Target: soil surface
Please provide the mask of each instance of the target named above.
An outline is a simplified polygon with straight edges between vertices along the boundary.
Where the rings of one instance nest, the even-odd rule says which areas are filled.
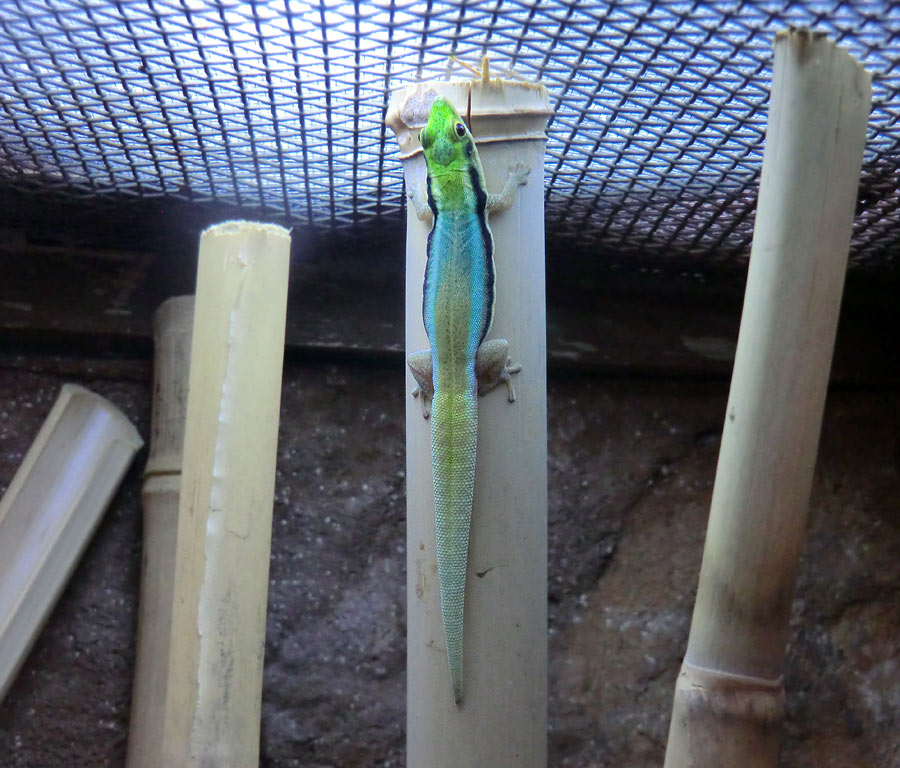
[[[727,394],[727,383],[607,380],[581,375],[551,378],[549,398],[550,481],[549,566],[550,635],[549,766],[639,768],[662,764],[675,679],[685,650]],[[345,768],[403,766],[405,717],[404,386],[402,369],[295,362],[285,367],[275,504],[263,704],[262,767]],[[829,397],[810,512],[809,531],[795,598],[786,670],[787,708],[782,765],[794,768],[898,768],[900,757],[900,394],[840,390]],[[137,458],[0,710],[0,768],[120,768],[124,762],[131,689],[141,550],[140,476],[147,452]],[[5,490],[64,381],[76,381],[111,399],[149,435],[150,364],[139,362],[91,364],[19,358],[0,367],[0,490]]]

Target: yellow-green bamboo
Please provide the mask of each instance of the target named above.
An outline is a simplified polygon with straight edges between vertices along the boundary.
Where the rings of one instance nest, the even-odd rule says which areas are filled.
[[[847,52],[809,30],[791,30],[777,35],[772,94],[757,213],[743,312],[697,595],[687,651],[676,689],[665,768],[772,768],[777,762],[784,698],[782,672],[793,591],[802,542],[844,278],[871,95],[870,76]]]
[[[162,751],[165,697],[170,651],[177,528],[183,445],[188,393],[188,382],[194,302],[193,296],[181,296],[166,300],[154,314],[154,371],[150,445],[142,492],[143,522],[141,587],[139,602],[137,648],[126,763],[127,768],[167,768]]]
[[[172,620],[162,742],[165,765],[192,768],[215,766],[241,768],[258,765],[265,624],[290,244],[288,231],[278,226],[244,222],[227,222],[205,230],[200,242],[174,575]]]

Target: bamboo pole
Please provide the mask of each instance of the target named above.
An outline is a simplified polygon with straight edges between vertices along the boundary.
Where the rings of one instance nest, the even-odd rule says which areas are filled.
[[[243,768],[258,765],[265,624],[290,242],[288,231],[278,226],[244,222],[228,222],[209,228],[201,235],[175,559],[174,596],[162,742],[164,765],[197,768],[208,766]]]
[[[486,79],[478,82],[433,82],[410,87],[394,93],[387,120],[400,144],[407,186],[425,183],[425,168],[417,135],[426,120],[433,91],[447,97],[465,117],[471,90],[471,128],[477,140],[489,191],[501,191],[512,164],[525,161],[532,169],[511,210],[490,217],[494,237],[497,293],[492,338],[508,338],[512,357],[523,366],[516,380],[517,402],[508,404],[504,389],[480,399],[475,493],[470,540],[464,624],[464,702],[457,709],[449,682],[438,589],[429,425],[418,402],[407,396],[407,764],[432,768],[477,766],[539,768],[546,765],[547,575],[546,374],[542,168],[546,121],[551,111],[544,86]],[[410,210],[407,219],[406,351],[428,348],[421,312],[428,226]],[[407,393],[415,385],[407,369]]]
[[[187,399],[194,303],[194,296],[179,296],[165,301],[154,314],[154,374],[150,445],[142,492],[143,519],[142,570],[138,625],[137,650],[126,763],[128,768],[167,768],[162,751],[163,720],[172,618],[177,526]]]
[[[676,687],[665,768],[721,766],[771,768],[777,762],[784,697],[782,674],[794,582],[800,555],[843,284],[871,96],[870,76],[849,54],[821,36],[805,30],[791,30],[777,35],[771,105],[754,237],[740,331],[716,477],[700,578],[687,652]]]
[[[58,599],[131,462],[143,443],[130,421],[106,399],[77,385],[65,385],[0,502],[0,702],[4,697],[41,628]]]

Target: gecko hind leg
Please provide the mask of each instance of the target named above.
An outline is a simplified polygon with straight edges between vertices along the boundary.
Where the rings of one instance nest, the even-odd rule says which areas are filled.
[[[434,393],[433,384],[433,365],[432,354],[430,350],[423,350],[409,354],[407,358],[408,365],[417,385],[412,391],[413,397],[421,398],[424,418],[429,418],[431,413],[430,403]]]
[[[502,339],[494,339],[482,343],[477,351],[475,361],[475,371],[478,384],[478,394],[483,396],[503,383],[507,386],[509,403],[516,401],[516,395],[511,376],[518,373],[522,370],[522,365],[510,361],[508,340]]]

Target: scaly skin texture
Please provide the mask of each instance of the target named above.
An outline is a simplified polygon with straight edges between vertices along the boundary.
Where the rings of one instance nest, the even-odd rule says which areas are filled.
[[[420,135],[427,167],[427,201],[412,195],[421,218],[433,217],[433,224],[428,240],[423,299],[423,318],[431,350],[410,355],[409,364],[419,386],[413,394],[421,394],[426,417],[431,416],[433,473],[437,553],[442,614],[451,682],[457,706],[462,698],[463,619],[469,534],[475,474],[478,412],[477,397],[503,382],[508,385],[510,402],[516,398],[509,377],[520,369],[510,365],[506,340],[483,342],[491,324],[495,297],[493,241],[487,218],[488,211],[509,208],[518,185],[524,184],[528,169],[520,165],[512,170],[502,195],[488,196],[482,168],[473,137],[452,105],[440,96],[433,102],[427,124]],[[427,399],[433,399],[430,415]]]

